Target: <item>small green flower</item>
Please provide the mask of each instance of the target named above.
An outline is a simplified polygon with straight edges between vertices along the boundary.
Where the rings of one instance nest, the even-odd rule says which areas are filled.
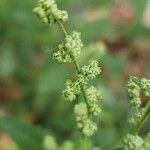
[[[35,7],[33,11],[37,17],[41,19],[43,23],[48,23],[48,19],[46,15],[46,13],[43,8],[39,7],[36,7],[36,9]]]
[[[81,49],[83,46],[81,38],[81,33],[74,31],[72,33],[65,38],[65,46],[66,50],[70,53],[71,57],[74,57],[71,59],[78,59],[80,55],[81,51]]]
[[[97,76],[96,75],[100,74],[101,70],[97,61],[96,60],[92,60],[92,62],[91,60],[88,66],[83,66],[81,70],[81,74],[88,79],[93,79]]]
[[[88,118],[88,112],[87,105],[85,103],[81,102],[81,103],[75,105],[74,108],[74,112],[76,116],[77,127],[79,128],[83,128],[84,126],[85,119],[86,121]]]
[[[64,43],[61,43],[58,47],[58,51],[53,54],[53,57],[55,61],[62,64],[65,63],[69,62],[69,64],[72,60],[69,53],[67,51],[64,46]]]
[[[89,87],[86,91],[86,92],[89,104],[90,103],[94,103],[100,101],[98,100],[102,100],[102,96],[100,92],[93,86]]]
[[[142,80],[141,78],[141,89],[143,90],[143,94],[148,97],[150,97],[150,80],[148,79],[143,78]]]
[[[83,46],[81,39],[81,34],[75,31],[74,30],[71,34],[66,36],[64,42],[59,45],[58,47],[58,51],[53,54],[54,59],[59,63],[62,63],[71,62],[75,59],[78,59],[81,52],[81,49]]]
[[[77,78],[77,81],[75,81],[81,85],[81,86],[86,87],[88,82],[88,79],[86,78],[81,74],[79,74]]]
[[[128,89],[129,96],[131,97],[130,105],[132,109],[133,114],[130,120],[129,120],[133,125],[137,125],[141,120],[145,112],[146,107],[142,108],[141,103],[140,93],[141,94],[143,94],[145,96],[149,96],[150,88],[150,80],[143,78],[144,79],[139,79],[136,77],[130,77],[130,78],[127,85]]]
[[[63,10],[63,11],[58,9],[55,0],[39,0],[38,3],[37,7],[34,8],[33,11],[38,18],[42,20],[42,22],[48,24],[46,23],[52,24],[56,22],[56,20],[62,21],[60,22],[63,23],[68,20],[68,14],[67,12]]]
[[[92,86],[86,90],[86,93],[88,101],[89,107],[90,107],[89,110],[92,115],[97,116],[101,113],[101,109],[99,105],[98,104],[99,100],[103,99],[102,98],[102,96],[100,92],[93,86]]]
[[[94,133],[97,129],[97,125],[94,123],[89,119],[88,119],[84,122],[83,133],[85,136],[90,136],[94,134]]]
[[[132,76],[129,80],[127,85],[128,89],[128,93],[131,98],[130,105],[132,109],[136,109],[140,108],[141,102],[140,97],[139,99],[140,93],[140,87],[133,81]]]
[[[145,108],[141,108],[141,109],[135,111],[134,114],[129,120],[130,123],[136,126],[140,121],[144,114],[145,110]]]
[[[141,150],[143,142],[143,139],[140,137],[136,135],[135,136],[130,134],[128,134],[124,137],[123,141],[123,145],[125,150]]]
[[[87,116],[87,111],[88,113],[87,107],[85,103],[81,102],[81,103],[75,105],[74,107],[74,111],[76,115],[76,116],[80,117]]]
[[[90,136],[94,134],[94,133],[97,129],[97,127],[95,123],[91,121],[88,117],[88,109],[86,104],[82,102],[80,103],[75,105],[74,110],[76,116],[77,126],[77,127],[82,129],[83,134],[86,136]]]
[[[74,82],[70,81],[72,80],[67,80],[65,85],[65,89],[62,93],[64,98],[68,101],[71,102],[75,100],[76,98],[76,94],[77,96],[80,92],[80,85],[78,83]]]
[[[101,113],[101,109],[99,105],[95,103],[96,104],[90,104],[90,109],[89,107],[90,114],[94,115],[92,116],[97,116]]]

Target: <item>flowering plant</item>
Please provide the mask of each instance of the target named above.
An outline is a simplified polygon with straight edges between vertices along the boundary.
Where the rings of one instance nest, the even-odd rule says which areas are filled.
[[[68,14],[66,11],[58,9],[57,5],[55,0],[38,0],[37,6],[33,11],[40,20],[44,23],[50,25],[57,24],[60,29],[64,35],[64,39],[61,44],[59,44],[57,49],[53,56],[54,60],[58,63],[62,64],[69,63],[73,63],[75,67],[77,76],[76,80],[72,81],[71,79],[68,79],[65,84],[65,88],[62,92],[64,99],[69,102],[75,102],[74,108],[74,112],[76,117],[76,123],[82,134],[81,150],[82,149],[86,150],[91,149],[88,142],[87,138],[93,135],[97,129],[97,125],[94,121],[95,117],[99,116],[101,112],[101,108],[99,104],[102,100],[102,96],[100,92],[93,86],[88,86],[89,81],[94,78],[101,73],[101,67],[99,67],[99,63],[95,60],[90,60],[88,65],[81,66],[79,62],[79,58],[83,47],[83,43],[81,39],[81,33],[74,31],[70,33],[67,32],[63,25],[68,19]],[[124,136],[123,141],[123,148],[126,150],[146,150],[150,149],[150,141],[149,143],[150,138],[149,133],[144,141],[139,135],[139,131],[143,123],[146,119],[150,113],[150,102],[147,102],[144,108],[141,104],[141,100],[140,96],[141,94],[146,97],[150,97],[150,80],[143,78],[144,79],[139,79],[135,77],[130,77],[128,84],[128,92],[131,99],[130,104],[132,112],[133,110],[133,115],[129,121],[133,124],[133,131]],[[79,102],[76,97],[81,94],[83,95],[83,100]]]
[[[66,101],[71,102],[76,101],[76,104],[74,106],[74,111],[76,118],[77,126],[81,131],[84,138],[83,139],[90,136],[94,134],[94,133],[97,129],[97,126],[93,119],[95,116],[99,116],[101,112],[101,109],[98,102],[102,100],[102,96],[100,92],[93,86],[88,87],[88,84],[89,80],[94,79],[97,75],[101,73],[101,68],[99,67],[99,63],[95,60],[90,60],[88,65],[81,67],[78,60],[82,49],[83,45],[81,38],[81,33],[74,31],[70,33],[67,32],[63,25],[64,22],[68,20],[68,15],[67,11],[59,10],[55,1],[56,0],[38,0],[38,2],[37,6],[33,11],[37,16],[43,23],[51,25],[53,24],[57,24],[58,26],[64,34],[64,41],[60,44],[58,46],[57,50],[53,55],[54,60],[58,63],[62,64],[69,63],[73,63],[76,69],[77,77],[75,81],[68,79],[65,84],[65,88],[62,93],[63,96]],[[76,99],[79,94],[83,94],[83,99],[80,103]],[[83,140],[82,144],[85,149],[88,149],[84,141],[88,141],[87,140]]]
[[[140,96],[142,95],[146,97],[150,98],[150,80],[144,78],[140,79],[139,79],[136,77],[130,77],[130,78],[127,85],[128,89],[128,92],[131,99],[130,104],[130,106],[132,110],[133,114],[129,121],[133,126],[133,129],[131,133],[126,135],[123,140],[124,149],[127,150],[146,150],[150,149],[150,141],[148,141],[149,139],[149,133],[145,141],[139,136],[139,131],[143,124],[145,120],[146,120],[150,113],[150,102],[149,100],[145,106],[146,107],[142,107],[141,100]]]

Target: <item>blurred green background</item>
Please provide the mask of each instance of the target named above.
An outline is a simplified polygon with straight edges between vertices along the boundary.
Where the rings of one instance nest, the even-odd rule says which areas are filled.
[[[38,1],[34,0],[1,0],[0,3],[0,150],[17,150],[16,145],[22,150],[42,150],[43,137],[47,134],[52,135],[60,146],[65,140],[70,140],[76,143],[79,135],[75,126],[75,120],[73,116],[73,105],[65,102],[61,96],[61,91],[63,90],[65,80],[69,78],[74,78],[74,68],[71,64],[63,65],[56,64],[53,60],[51,56],[58,44],[62,41],[63,37],[57,26],[48,26],[41,23],[34,15],[32,11]],[[102,67],[102,74],[92,83],[103,93],[103,103],[102,107],[103,111],[99,120],[99,130],[93,137],[93,144],[103,150],[107,150],[119,144],[124,133],[130,131],[130,126],[127,119],[130,115],[129,104],[128,106],[129,98],[127,93],[126,84],[129,76],[134,75],[140,77],[150,77],[150,0],[81,0],[57,0],[59,9],[66,9],[69,13],[69,21],[65,26],[68,31],[76,30],[81,32],[85,47],[84,52],[80,59],[83,64],[89,57],[98,59]],[[144,136],[150,128],[150,120],[144,126],[140,134]],[[100,47],[95,46],[99,43]],[[146,101],[143,97],[143,103]]]

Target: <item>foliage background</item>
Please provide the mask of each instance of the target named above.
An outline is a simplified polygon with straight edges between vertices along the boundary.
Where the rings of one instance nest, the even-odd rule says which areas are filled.
[[[32,10],[36,4],[36,0],[27,0],[23,1],[17,0],[1,0],[0,3],[0,132],[0,146],[2,150],[16,150],[16,144],[23,150],[30,149],[34,150],[42,149],[42,141],[45,134],[49,134],[55,137],[59,145],[66,140],[73,140],[75,143],[78,136],[76,132],[72,105],[65,102],[61,96],[61,92],[64,87],[64,83],[66,79],[72,77],[74,70],[72,65],[58,65],[52,59],[51,55],[57,46],[61,41],[63,37],[56,26],[49,27],[44,25],[33,15]],[[120,143],[123,134],[131,129],[127,121],[130,114],[128,103],[128,97],[126,87],[126,83],[130,75],[150,78],[150,23],[149,19],[150,15],[150,0],[92,0],[57,0],[59,7],[68,11],[70,16],[69,21],[65,26],[70,31],[75,29],[81,32],[85,47],[92,43],[96,43],[105,44],[106,50],[100,50],[94,49],[91,53],[85,49],[81,60],[86,61],[88,55],[98,58],[102,66],[102,75],[98,77],[94,83],[102,93],[104,97],[103,104],[103,112],[99,121],[99,130],[93,138],[94,144],[102,149],[108,149]],[[150,120],[144,126],[140,134],[144,136],[150,128]],[[146,100],[143,97],[143,105]]]

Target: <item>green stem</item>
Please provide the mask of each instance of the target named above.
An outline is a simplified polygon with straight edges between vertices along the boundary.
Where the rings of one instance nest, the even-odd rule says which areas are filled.
[[[75,60],[75,58],[73,58],[75,67],[76,67],[77,73],[80,74],[81,68],[80,70],[80,65],[79,65],[78,61]]]
[[[58,25],[66,37],[68,34],[63,25],[57,18],[56,21]]]
[[[80,147],[80,150],[91,150],[91,145],[89,137],[87,137],[83,135],[82,135]]]
[[[138,134],[139,131],[141,127],[146,119],[150,114],[150,102],[149,102],[146,107],[143,115],[141,119],[137,125],[136,126],[134,130],[133,131],[134,134]]]

